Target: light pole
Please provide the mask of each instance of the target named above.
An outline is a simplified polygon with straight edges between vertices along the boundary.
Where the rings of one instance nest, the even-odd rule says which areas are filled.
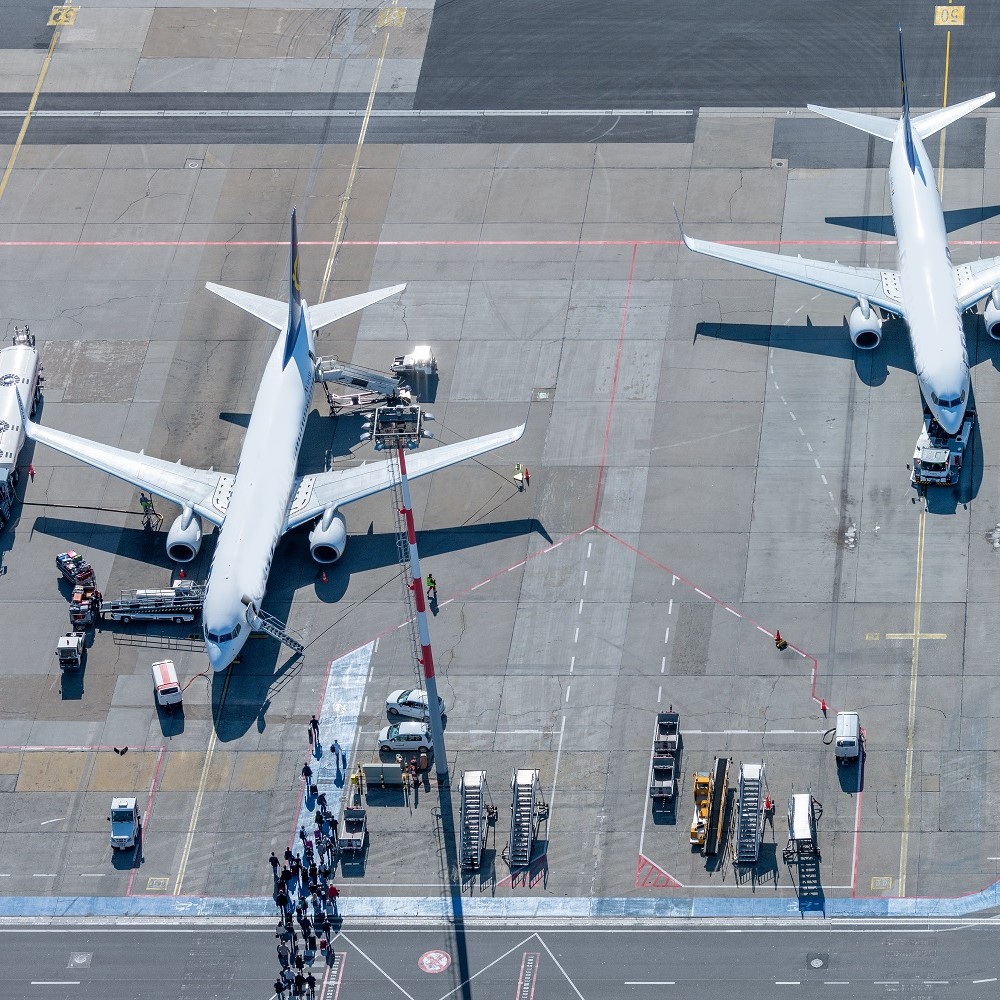
[[[414,595],[417,627],[420,647],[419,661],[422,667],[427,698],[435,767],[440,783],[449,780],[443,726],[437,689],[426,611],[426,605],[406,467],[406,450],[417,450],[422,438],[432,436],[423,430],[424,415],[418,405],[403,406],[383,406],[375,411],[370,433],[376,450],[395,449],[398,464],[402,506],[400,510],[405,522],[411,577],[409,588]]]

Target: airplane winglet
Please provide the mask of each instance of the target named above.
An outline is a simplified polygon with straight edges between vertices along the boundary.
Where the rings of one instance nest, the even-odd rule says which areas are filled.
[[[675,203],[672,203],[672,206],[680,233],[685,246],[690,248],[690,244],[684,231],[681,219]]]

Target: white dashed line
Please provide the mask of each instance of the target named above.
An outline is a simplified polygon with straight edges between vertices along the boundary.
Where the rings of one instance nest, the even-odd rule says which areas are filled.
[[[669,642],[670,629],[669,625],[665,630],[664,642],[665,644]]]
[[[362,713],[363,715],[366,711],[367,707],[368,696],[366,695],[363,700],[362,707]]]
[[[790,418],[794,421],[796,421],[796,416],[795,418],[794,412],[790,411],[789,412]]]
[[[578,614],[582,614],[583,607],[584,603],[583,599],[581,598],[579,603]]]
[[[587,584],[588,575],[588,571],[586,570],[584,571],[583,580],[583,586],[585,587]]]
[[[822,468],[818,459],[814,458],[814,463],[817,469]]]
[[[514,565],[509,568],[508,572],[524,566],[527,560],[522,560],[522,561]]]
[[[725,609],[730,613],[739,618],[742,618],[742,615],[731,607],[726,606]]]
[[[570,669],[570,673],[572,674],[574,670],[575,662],[575,656],[573,656],[572,658],[571,656]]]
[[[662,698],[662,684],[658,689],[658,694],[657,701],[658,705],[661,702]]]
[[[672,614],[673,599],[669,599],[668,610],[668,615]]]
[[[997,977],[993,977],[993,978],[973,980],[973,984],[981,984],[986,983],[997,982]]]
[[[587,555],[586,557],[589,559],[591,555],[592,546],[592,542],[588,542]]]
[[[806,446],[808,451],[811,453],[813,452],[813,448],[809,442],[806,442]]]
[[[707,599],[711,599],[709,595],[705,592],[698,588],[694,588],[697,593]]]
[[[801,424],[798,428],[798,429],[800,436],[804,436],[804,430],[801,426]]]
[[[574,643],[578,642],[579,634],[580,630],[578,626],[575,630],[574,641]]]
[[[568,685],[566,690],[565,701],[567,704],[570,698],[571,685]]]
[[[661,674],[665,673],[666,659],[665,655],[662,659],[661,664]]]
[[[675,575],[672,575],[672,586],[675,586],[679,578]]]

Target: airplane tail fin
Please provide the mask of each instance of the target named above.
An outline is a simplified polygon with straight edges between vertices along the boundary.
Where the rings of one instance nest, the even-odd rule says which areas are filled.
[[[291,214],[290,256],[288,321],[282,367],[286,366],[293,355],[298,339],[305,331],[305,324],[301,294],[299,270],[299,254],[297,234],[296,210],[293,206]]]

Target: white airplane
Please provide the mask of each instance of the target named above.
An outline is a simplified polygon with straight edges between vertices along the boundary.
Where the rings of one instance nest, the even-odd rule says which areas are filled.
[[[681,231],[685,244],[691,250],[857,299],[848,323],[854,346],[866,351],[877,347],[881,340],[882,312],[900,316],[908,326],[917,377],[925,402],[945,433],[952,436],[961,429],[970,389],[968,357],[961,314],[986,298],[985,324],[992,338],[1000,340],[1000,257],[954,266],[951,261],[941,203],[923,141],[993,99],[995,92],[911,119],[904,66],[902,28],[899,33],[903,112],[899,121],[865,114],[808,105],[812,111],[893,143],[888,182],[897,241],[898,271],[858,267],[758,251],[689,238]]]
[[[281,332],[265,367],[235,474],[197,469],[105,445],[36,424],[21,410],[22,421],[30,438],[177,504],[183,510],[169,529],[166,545],[170,558],[181,563],[195,559],[202,540],[201,518],[220,528],[206,588],[203,611],[203,627],[207,655],[214,670],[223,670],[232,662],[259,621],[258,614],[278,540],[287,531],[318,517],[309,539],[312,557],[321,564],[335,563],[344,551],[348,531],[339,507],[391,487],[394,476],[388,461],[296,477],[297,461],[314,388],[316,362],[314,331],[405,289],[403,284],[311,306],[301,298],[295,210],[291,216],[290,302],[286,303],[208,282],[205,287]],[[517,441],[525,431],[522,426],[415,454],[407,460],[408,475],[413,479]]]

